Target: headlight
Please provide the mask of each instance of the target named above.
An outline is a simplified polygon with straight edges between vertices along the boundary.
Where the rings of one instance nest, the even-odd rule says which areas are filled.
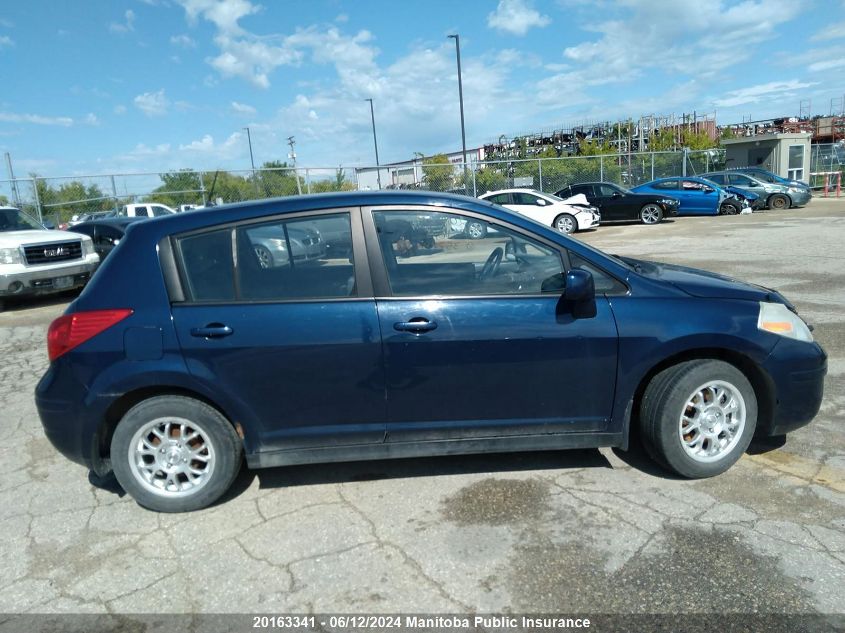
[[[83,258],[94,253],[94,249],[92,240],[88,238],[82,239],[82,252]]]
[[[678,202],[678,201],[674,199],[660,199],[657,203],[667,206],[673,206],[679,203]]]
[[[16,248],[0,248],[0,263],[5,264],[11,264],[22,263],[21,255],[19,248],[15,247]]]
[[[802,191],[800,188],[796,187],[788,187],[788,192],[793,193],[801,193]]]
[[[784,304],[776,303],[760,302],[760,308],[758,320],[758,329],[797,340],[808,342],[813,342],[813,337],[805,322],[796,314],[789,310]]]

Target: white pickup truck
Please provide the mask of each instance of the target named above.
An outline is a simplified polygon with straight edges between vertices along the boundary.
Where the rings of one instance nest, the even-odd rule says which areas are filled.
[[[0,207],[0,312],[3,308],[4,300],[9,297],[62,291],[82,286],[89,280],[99,263],[99,257],[95,252],[91,238],[80,234],[47,229],[37,221],[14,207]]]

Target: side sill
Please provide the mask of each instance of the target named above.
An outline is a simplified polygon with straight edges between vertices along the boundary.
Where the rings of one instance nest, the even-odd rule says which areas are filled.
[[[623,446],[625,438],[623,433],[569,433],[553,435],[548,434],[501,438],[459,439],[348,445],[344,446],[270,451],[249,454],[246,458],[248,467],[254,469],[291,465],[375,460],[432,456],[572,449],[579,449]]]

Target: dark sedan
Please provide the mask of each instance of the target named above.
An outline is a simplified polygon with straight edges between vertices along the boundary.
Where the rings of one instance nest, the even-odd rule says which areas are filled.
[[[656,224],[666,217],[677,215],[679,201],[675,198],[659,195],[634,193],[615,184],[604,182],[593,182],[567,186],[555,193],[563,199],[580,194],[585,195],[590,203],[600,209],[602,223],[609,221],[624,221],[637,220],[645,224]]]
[[[89,220],[69,227],[68,231],[87,235],[92,238],[95,250],[102,262],[123,238],[129,225],[147,219],[142,217],[101,217],[96,219]]]

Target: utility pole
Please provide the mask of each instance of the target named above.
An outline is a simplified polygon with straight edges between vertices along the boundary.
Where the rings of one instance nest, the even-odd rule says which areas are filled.
[[[6,151],[5,156],[9,178],[11,182],[14,200],[17,208],[21,207],[19,192],[16,180],[14,176],[11,159],[10,153]]]
[[[376,131],[374,116],[373,99],[369,98],[364,101],[368,101],[370,105],[371,114],[372,128],[374,140],[375,154],[377,170],[377,181],[379,190],[381,190],[380,165],[378,153],[378,149]]]
[[[298,173],[296,169],[296,164],[295,141],[294,136],[290,136],[288,139],[288,143],[291,149],[289,154],[289,158],[291,159],[297,186],[298,195],[302,195],[301,185],[299,180]]]
[[[457,71],[458,75],[459,99],[461,124],[462,146],[464,169],[465,175],[464,182],[466,185],[467,165],[466,143],[465,136],[465,125],[463,99],[462,88],[462,79],[460,55],[460,51],[459,34],[448,35],[448,38],[454,38],[456,45]]]
[[[246,130],[247,134],[249,150],[253,180],[257,195],[259,192],[258,182],[256,178],[255,169],[251,139],[250,130],[249,126],[242,129]]]

